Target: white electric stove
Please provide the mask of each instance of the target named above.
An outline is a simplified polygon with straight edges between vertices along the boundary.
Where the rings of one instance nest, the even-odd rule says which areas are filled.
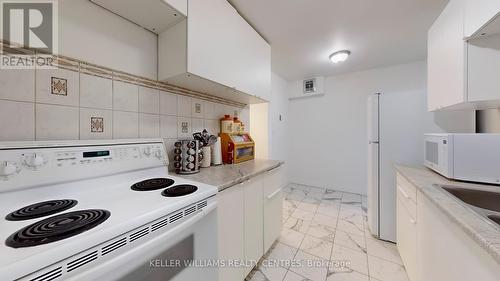
[[[161,139],[150,140],[35,142],[0,143],[0,280],[181,280],[218,280],[217,268],[210,265],[217,257],[216,187],[175,177],[168,173],[168,159]]]

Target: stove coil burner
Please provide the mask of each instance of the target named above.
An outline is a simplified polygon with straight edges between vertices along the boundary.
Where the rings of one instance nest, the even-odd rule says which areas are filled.
[[[43,217],[61,212],[71,208],[77,205],[78,201],[74,200],[66,199],[62,199],[60,200],[53,200],[41,202],[26,206],[11,213],[6,216],[6,220],[13,221],[17,221],[26,220]]]
[[[131,189],[137,191],[148,191],[166,188],[174,184],[174,180],[166,178],[153,178],[155,179],[150,179],[139,182],[132,185]]]
[[[168,197],[175,197],[187,195],[197,191],[197,187],[193,185],[184,184],[182,185],[178,185],[165,189],[162,193],[163,196]]]
[[[110,217],[110,212],[106,210],[94,209],[89,209],[65,213],[47,218],[38,222],[32,224],[16,232],[7,238],[6,245],[15,248],[19,248],[35,246],[50,243],[74,236],[99,225]]]

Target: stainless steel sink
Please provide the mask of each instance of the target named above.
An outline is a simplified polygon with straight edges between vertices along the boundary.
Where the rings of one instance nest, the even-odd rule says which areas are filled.
[[[466,203],[480,208],[489,210],[497,212],[500,212],[500,192],[494,192],[481,190],[469,189],[451,186],[441,186],[442,188],[450,193],[462,201]]]
[[[470,206],[472,210],[488,220],[493,223],[500,227],[500,188],[498,192],[485,190],[473,189],[449,185],[438,185],[438,186],[452,195],[458,199],[458,200],[463,202]]]

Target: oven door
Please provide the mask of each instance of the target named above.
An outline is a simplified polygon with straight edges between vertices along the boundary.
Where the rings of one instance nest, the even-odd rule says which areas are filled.
[[[218,267],[212,263],[218,259],[217,244],[217,227],[216,202],[211,202],[204,210],[189,219],[144,243],[137,246],[97,266],[85,271],[70,280],[93,280],[146,281],[160,280],[185,281],[197,280],[218,281]]]
[[[425,166],[447,177],[452,177],[452,173],[450,171],[449,155],[449,151],[452,146],[449,135],[425,135]]]

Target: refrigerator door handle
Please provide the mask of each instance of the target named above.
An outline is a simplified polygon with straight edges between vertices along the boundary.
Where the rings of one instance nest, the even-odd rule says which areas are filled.
[[[369,144],[379,144],[379,141],[369,141]]]

